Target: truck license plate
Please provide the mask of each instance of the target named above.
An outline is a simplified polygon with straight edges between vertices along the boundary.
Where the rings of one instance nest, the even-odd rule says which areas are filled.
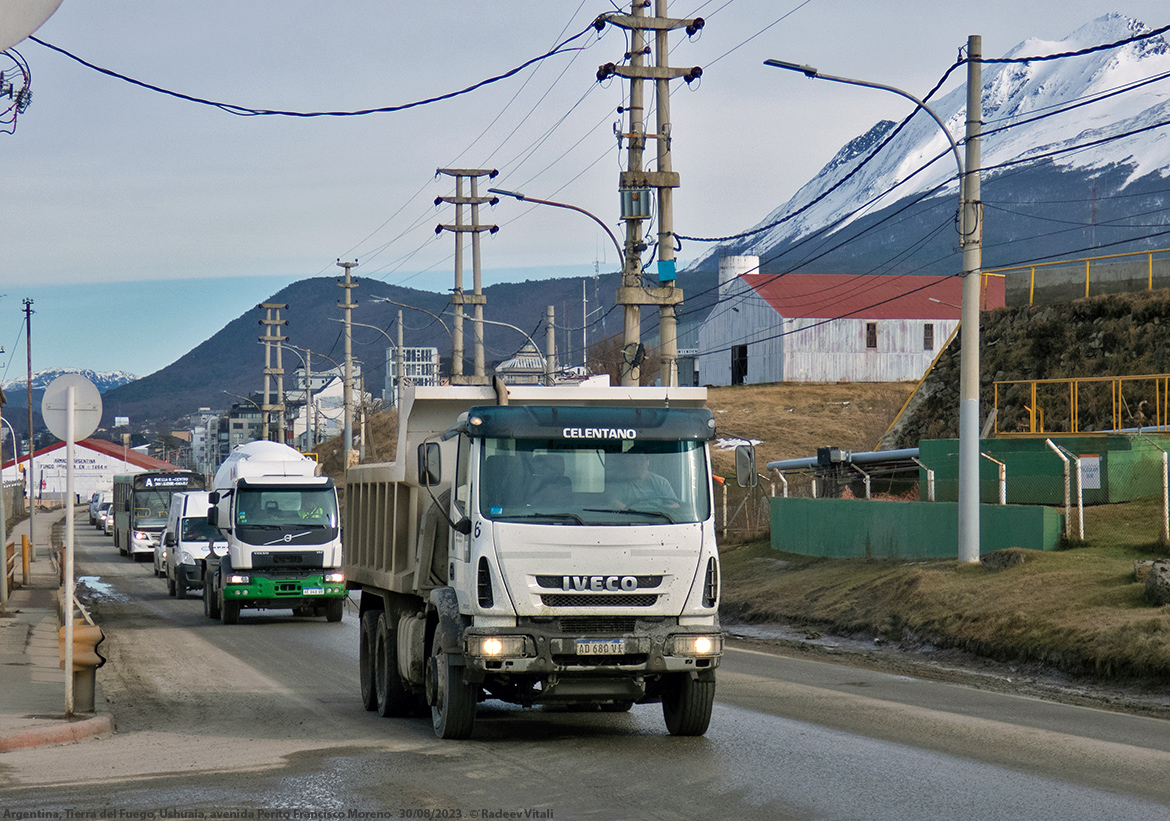
[[[302,591],[304,595],[323,595],[325,591],[323,588],[306,588]]]
[[[625,653],[625,646],[624,639],[580,639],[576,641],[577,655],[620,655]]]

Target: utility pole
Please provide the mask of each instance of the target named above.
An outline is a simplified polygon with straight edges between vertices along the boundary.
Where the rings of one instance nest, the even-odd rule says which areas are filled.
[[[622,283],[615,300],[624,306],[622,385],[639,385],[644,349],[640,340],[641,305],[659,305],[660,317],[661,382],[666,386],[677,386],[677,325],[676,306],[683,301],[683,291],[675,286],[676,267],[673,227],[673,189],[680,186],[679,176],[671,167],[670,79],[682,78],[689,83],[702,76],[701,68],[670,68],[669,63],[669,31],[684,28],[691,36],[704,26],[703,18],[681,19],[667,17],[667,0],[655,0],[655,17],[647,17],[644,12],[648,0],[632,0],[631,14],[606,15],[605,21],[631,32],[629,65],[606,64],[598,69],[599,82],[616,75],[630,80],[628,132],[619,132],[619,140],[628,139],[627,170],[621,173],[622,219],[627,224]],[[646,248],[642,240],[642,221],[650,217],[650,190],[656,190],[658,203],[658,287],[643,287],[641,253]],[[656,134],[646,133],[643,81],[655,80]],[[657,140],[656,171],[642,169],[646,139]],[[645,66],[644,56],[651,51],[646,42],[647,31],[654,31],[655,66]]]
[[[400,308],[397,313],[396,377],[395,403],[397,412],[401,415],[404,396],[404,390],[405,362],[403,346],[404,342],[403,312]]]
[[[551,386],[554,382],[555,375],[557,371],[557,359],[555,333],[555,306],[549,305],[546,310],[546,347],[545,366],[546,384]]]
[[[28,426],[28,447],[29,451],[26,466],[29,513],[29,537],[31,556],[32,561],[36,559],[36,543],[34,538],[35,528],[36,491],[34,487],[35,476],[33,463],[34,456],[32,381],[31,330],[31,320],[33,300],[25,298],[23,302],[26,315],[25,323],[26,331],[27,377]]]
[[[959,562],[978,563],[981,550],[979,469],[980,385],[980,300],[982,236],[980,168],[981,162],[981,35],[970,35],[967,49],[967,114],[964,174],[961,180],[963,205],[961,218],[963,263],[962,309],[961,313],[959,507]]]
[[[288,308],[288,304],[262,303],[256,307],[266,310],[266,317],[258,322],[264,327],[264,335],[258,339],[265,344],[263,403],[261,407],[262,425],[262,439],[267,440],[271,438],[270,433],[271,414],[274,410],[279,412],[278,436],[277,441],[283,442],[284,414],[285,409],[283,385],[283,372],[280,343],[288,338],[282,335],[278,327],[289,324],[287,320],[281,320],[280,311]],[[278,403],[271,404],[271,376],[277,376],[277,385]],[[276,367],[272,365],[272,344],[276,342]]]
[[[339,260],[336,264],[345,270],[345,277],[339,286],[345,289],[345,302],[337,304],[344,309],[345,361],[343,386],[345,469],[356,463],[353,447],[353,371],[351,310],[357,306],[352,300],[350,291],[358,285],[351,280],[351,269],[358,266],[357,262],[343,262]]]
[[[445,230],[455,233],[455,277],[452,301],[455,307],[455,324],[453,333],[451,384],[488,385],[485,367],[483,341],[483,307],[487,300],[482,291],[480,251],[480,235],[484,230],[494,235],[499,229],[497,225],[480,225],[479,220],[479,205],[499,202],[497,197],[481,197],[478,193],[478,181],[480,177],[496,178],[498,171],[493,169],[439,169],[435,173],[454,177],[456,182],[455,196],[451,197],[436,197],[435,205],[445,202],[455,204],[456,218],[455,224],[441,224],[436,227],[436,235]],[[474,361],[474,375],[468,376],[463,373],[464,363],[463,323],[465,305],[473,305]],[[472,233],[473,279],[473,294],[465,294],[463,290],[463,233]],[[463,223],[463,205],[471,205],[471,225]],[[470,196],[464,196],[463,182],[465,178],[470,178]]]

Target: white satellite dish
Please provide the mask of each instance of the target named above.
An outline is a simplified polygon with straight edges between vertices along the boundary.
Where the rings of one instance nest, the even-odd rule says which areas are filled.
[[[4,51],[16,45],[33,33],[57,10],[63,0],[0,0],[0,51]]]

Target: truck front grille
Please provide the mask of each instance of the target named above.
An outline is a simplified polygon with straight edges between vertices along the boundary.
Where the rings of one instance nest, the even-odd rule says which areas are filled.
[[[619,594],[615,595],[587,594],[543,594],[541,600],[543,605],[549,607],[653,607],[656,603],[659,596],[652,594]]]
[[[566,616],[558,619],[560,628],[563,633],[577,635],[587,635],[596,634],[607,635],[632,633],[636,628],[636,619],[632,617],[580,616]]]

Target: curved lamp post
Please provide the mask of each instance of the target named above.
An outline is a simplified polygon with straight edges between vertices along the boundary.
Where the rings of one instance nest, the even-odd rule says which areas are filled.
[[[511,197],[523,202],[528,202],[562,208],[580,213],[588,217],[598,224],[606,233],[613,243],[617,252],[619,261],[624,262],[625,255],[623,250],[612,230],[599,218],[590,212],[580,207],[565,203],[529,197],[521,193],[497,188],[489,188],[489,193]]]
[[[825,74],[810,66],[771,59],[764,61],[767,66],[799,72],[810,78],[888,91],[908,99],[932,118],[946,136],[957,164],[959,179],[959,221],[960,245],[963,250],[963,279],[961,318],[961,354],[960,377],[958,560],[967,563],[978,563],[980,553],[979,484],[979,303],[981,256],[981,232],[977,225],[977,204],[980,198],[979,166],[980,162],[981,72],[981,37],[972,34],[968,39],[966,170],[956,142],[943,122],[927,104],[908,92],[889,85]]]

